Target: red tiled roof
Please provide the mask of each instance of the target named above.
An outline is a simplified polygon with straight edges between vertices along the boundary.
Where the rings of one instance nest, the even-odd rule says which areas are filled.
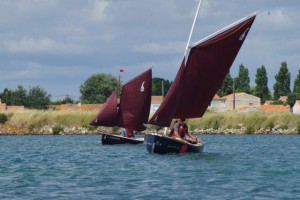
[[[217,94],[215,94],[215,97],[214,95],[213,100],[224,100],[226,98],[221,97]]]
[[[62,104],[60,105],[50,105],[49,108],[56,110],[97,110],[102,109],[100,108],[104,105],[102,104]]]
[[[227,99],[233,97],[234,93],[227,95],[222,97],[222,99]],[[235,97],[236,96],[243,94],[244,93],[235,93]]]
[[[282,112],[286,111],[290,111],[290,107],[289,106],[279,105],[261,105],[260,108],[260,110],[265,111],[284,111]]]
[[[151,98],[151,102],[156,101],[157,102],[161,102],[163,100],[163,96],[152,96]]]
[[[273,105],[271,104],[275,101],[271,100],[266,100],[268,101],[265,101],[264,105]]]

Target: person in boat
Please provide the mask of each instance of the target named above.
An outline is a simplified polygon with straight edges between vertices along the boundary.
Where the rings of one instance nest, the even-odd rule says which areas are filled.
[[[134,134],[132,129],[124,128],[123,127],[121,134],[122,136],[130,138],[135,136],[134,135]]]
[[[171,130],[169,134],[169,137],[175,137],[174,131],[174,127],[177,122],[178,124],[178,120],[175,120],[172,126],[171,127],[170,126]]]
[[[176,137],[184,140],[191,143],[198,143],[198,138],[194,136],[191,135],[188,130],[188,126],[186,125],[185,120],[183,117],[182,119],[180,119],[176,120],[172,128],[170,135],[172,137]]]

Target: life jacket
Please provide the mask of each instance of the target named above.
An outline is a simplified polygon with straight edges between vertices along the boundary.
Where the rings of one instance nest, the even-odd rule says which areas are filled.
[[[169,134],[169,137],[173,137],[174,135],[174,128],[172,128]]]
[[[185,134],[189,133],[188,132],[188,126],[187,128],[186,124],[181,124],[178,129],[178,133],[181,138],[184,139],[185,138]]]
[[[133,136],[129,129],[126,128],[125,131],[126,129],[126,137],[130,137],[129,138]]]

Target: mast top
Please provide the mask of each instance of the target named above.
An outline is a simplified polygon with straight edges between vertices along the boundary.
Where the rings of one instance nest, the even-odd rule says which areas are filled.
[[[197,9],[193,22],[191,30],[189,36],[187,44],[185,50],[184,56],[186,56],[189,46],[193,31],[197,17],[199,12],[202,1],[203,0],[200,0],[198,5]]]

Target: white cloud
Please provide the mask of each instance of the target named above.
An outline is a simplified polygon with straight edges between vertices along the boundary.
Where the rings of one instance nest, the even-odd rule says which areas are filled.
[[[24,38],[20,40],[12,40],[4,41],[1,46],[1,50],[6,52],[15,53],[38,53],[36,54],[45,53],[51,53],[55,54],[60,53],[81,53],[89,50],[83,46],[79,46],[75,44],[70,44],[57,41],[54,40],[50,38],[42,38],[38,39],[28,38]]]
[[[79,77],[86,73],[91,73],[91,69],[87,68],[89,67],[81,66],[67,65],[63,66],[59,65],[51,65],[46,63],[42,63],[34,61],[29,61],[27,62],[11,62],[9,67],[2,67],[0,71],[0,74],[7,74],[0,79],[10,81],[15,80],[25,80],[23,79],[32,80],[47,80],[52,79],[52,77],[58,78],[59,77],[67,79],[67,78],[74,77]],[[7,69],[8,68],[10,68],[10,73],[6,73]],[[57,83],[53,83],[51,84],[55,84]],[[82,72],[85,71],[84,73]]]
[[[116,37],[112,34],[106,33],[108,34],[103,34],[97,37],[99,40],[107,41],[111,41]]]
[[[95,1],[93,7],[93,8],[90,15],[91,19],[97,21],[104,21],[108,19],[109,17],[108,12],[107,14],[106,10],[108,7],[110,3],[108,1],[98,0],[100,1]]]
[[[16,84],[44,85],[47,91],[53,91],[53,95],[66,89],[60,85],[70,84],[69,89],[78,93],[78,86],[90,75],[96,72],[103,73],[118,73],[121,65],[129,68],[123,73],[124,79],[128,80],[148,66],[154,66],[153,75],[173,80],[182,58],[198,1],[183,1],[179,0],[167,1],[155,0],[149,1],[129,0],[6,0],[0,0],[0,74],[8,74],[0,77],[0,92],[4,87]],[[233,66],[235,72],[241,62],[251,71],[251,79],[253,83],[256,69],[262,65],[266,66],[271,79],[274,79],[274,73],[278,71],[281,61],[287,61],[291,74],[298,74],[299,36],[300,32],[298,24],[300,19],[299,9],[300,3],[295,0],[286,1],[260,0],[246,1],[234,0],[230,3],[223,0],[203,1],[191,41],[192,43],[257,10],[261,11],[257,17],[249,34]]]
[[[36,40],[29,38],[24,38],[19,41],[12,40],[10,41],[5,41],[3,44],[4,47],[10,52],[16,53],[20,52],[29,53],[35,53],[44,51],[48,51],[56,46],[57,46],[56,42],[50,39],[46,38],[44,38]]]
[[[41,64],[34,62],[21,63],[19,62],[14,62],[10,63],[10,67],[9,73],[6,73],[7,69],[6,70],[4,66],[0,72],[2,73],[0,74],[6,74],[1,79],[8,81],[17,80],[32,79],[41,77],[41,71],[43,70],[43,66]],[[17,83],[20,84],[22,83]]]
[[[53,0],[42,0],[44,1],[36,0],[21,0],[16,2],[16,7],[17,7],[19,11],[24,12],[29,12],[27,13],[34,12],[43,12],[50,9],[54,6],[57,5],[57,1]]]
[[[154,43],[150,43],[139,46],[135,46],[134,49],[137,52],[149,53],[156,54],[169,53],[167,54],[174,53],[183,53],[185,44],[182,42],[174,42],[176,43],[158,44]]]
[[[87,36],[88,34],[87,30],[82,27],[77,26],[73,25],[69,25],[65,26],[59,25],[61,26],[57,26],[51,29],[55,30],[53,31],[56,33],[60,35],[67,36]]]

